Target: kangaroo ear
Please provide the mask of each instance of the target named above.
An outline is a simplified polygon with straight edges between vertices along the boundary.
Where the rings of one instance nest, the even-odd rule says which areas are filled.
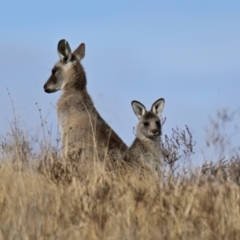
[[[159,116],[160,116],[164,108],[165,100],[162,98],[159,99],[153,103],[152,108],[151,106],[151,111]]]
[[[59,41],[58,46],[58,50],[57,48],[59,56],[62,61],[66,62],[70,60],[71,60],[72,54],[71,49],[67,41],[63,39]]]
[[[132,101],[132,107],[135,114],[138,118],[139,119],[141,119],[146,112],[146,109],[144,105],[137,101]]]
[[[76,57],[78,60],[78,61],[82,60],[85,56],[85,44],[83,43],[81,43],[78,47],[73,53]]]

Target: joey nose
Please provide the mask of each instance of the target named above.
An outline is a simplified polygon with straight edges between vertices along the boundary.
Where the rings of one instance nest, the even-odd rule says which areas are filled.
[[[152,132],[154,135],[157,135],[159,131],[157,130],[159,129],[153,129]]]

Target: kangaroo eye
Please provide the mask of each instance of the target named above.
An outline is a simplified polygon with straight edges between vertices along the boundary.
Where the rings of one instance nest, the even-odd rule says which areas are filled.
[[[52,69],[52,75],[56,75],[54,74],[58,71],[56,69]]]
[[[160,126],[160,121],[156,121],[156,125]]]
[[[149,123],[148,122],[144,122],[143,124],[145,127],[149,126]]]

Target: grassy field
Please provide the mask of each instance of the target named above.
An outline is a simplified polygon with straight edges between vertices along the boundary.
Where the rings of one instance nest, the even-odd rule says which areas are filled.
[[[166,168],[163,172],[163,176],[161,180],[142,165],[137,165],[130,166],[119,159],[119,161],[114,163],[110,160],[86,162],[75,159],[61,159],[55,150],[47,144],[42,144],[42,150],[36,153],[32,150],[31,143],[19,128],[15,124],[10,132],[1,138],[0,147],[0,239],[38,239],[72,239],[145,239],[240,239],[240,161],[239,154],[235,152],[230,159],[222,158],[217,163],[204,164],[196,169],[184,166],[177,168],[178,162],[188,161],[193,155],[194,143],[188,127],[183,131],[173,130],[173,137],[164,137],[164,145],[170,155],[165,159]]]

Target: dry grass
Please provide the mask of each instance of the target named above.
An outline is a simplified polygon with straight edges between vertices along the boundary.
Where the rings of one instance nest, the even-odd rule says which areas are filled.
[[[87,162],[73,158],[61,159],[56,152],[47,145],[42,145],[41,153],[33,153],[31,143],[15,123],[10,134],[1,137],[0,151],[0,239],[38,239],[72,239],[145,239],[240,239],[240,193],[239,184],[240,158],[236,155],[230,159],[215,163],[205,164],[197,170],[186,169],[182,172],[176,170],[179,160],[187,161],[193,153],[194,142],[188,128],[184,131],[175,129],[171,138],[167,137],[164,145],[169,154],[165,160],[167,166],[161,180],[143,166],[129,166],[121,160],[112,164],[107,158],[104,162]]]

